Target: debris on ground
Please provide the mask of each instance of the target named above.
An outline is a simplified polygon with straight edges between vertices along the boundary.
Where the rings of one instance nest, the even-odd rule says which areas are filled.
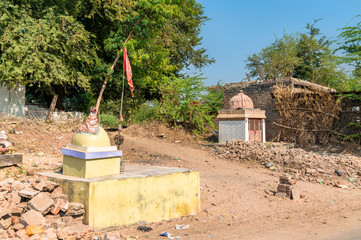
[[[0,154],[2,154],[6,153],[10,151],[12,147],[12,144],[7,140],[8,138],[4,130],[3,130],[1,131],[0,132]]]
[[[144,232],[149,232],[153,230],[153,228],[145,226],[138,226],[137,230]]]
[[[287,144],[279,144],[275,147],[270,143],[261,143],[247,142],[239,140],[235,140],[226,143],[225,145],[217,145],[216,150],[212,152],[219,157],[233,161],[243,162],[248,161],[256,161],[262,164],[269,169],[274,171],[278,170],[284,172],[294,175],[296,179],[305,181],[316,182],[320,176],[327,185],[335,185],[336,178],[352,179],[351,183],[358,187],[361,183],[360,179],[361,163],[357,157],[341,155],[334,155],[326,152],[309,152],[300,148],[296,148]]]
[[[300,196],[299,191],[296,187],[295,189],[296,180],[294,179],[291,178],[293,177],[289,174],[285,173],[281,175],[279,179],[279,182],[275,196],[282,198],[290,198],[296,201],[300,200]]]
[[[189,228],[189,225],[178,225],[177,223],[176,228],[176,230],[184,230]]]
[[[90,239],[93,231],[90,227],[82,224],[85,212],[84,204],[73,202],[69,202],[68,197],[62,190],[57,183],[48,180],[47,178],[37,176],[35,177],[24,177],[19,180],[15,180],[10,178],[0,182],[0,231],[3,238],[6,235],[5,239],[17,238],[24,239],[64,239],[69,236],[75,239]]]

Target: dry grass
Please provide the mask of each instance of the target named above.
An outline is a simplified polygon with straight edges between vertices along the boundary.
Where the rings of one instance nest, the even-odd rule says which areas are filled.
[[[279,115],[279,123],[274,123],[278,128],[278,141],[282,140],[299,144],[303,146],[308,146],[312,144],[327,144],[337,134],[333,129],[334,120],[338,118],[338,114],[341,110],[341,107],[332,94],[318,91],[310,91],[294,92],[290,87],[276,86],[273,90],[275,107]]]

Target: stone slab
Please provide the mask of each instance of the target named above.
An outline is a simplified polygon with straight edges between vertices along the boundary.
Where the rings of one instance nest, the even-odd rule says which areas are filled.
[[[82,159],[96,159],[105,158],[118,157],[122,156],[122,151],[113,151],[95,152],[85,152],[67,148],[62,148],[62,149],[61,153],[64,155]]]
[[[86,214],[83,222],[97,229],[122,226],[140,223],[145,223],[156,222],[190,215],[194,215],[200,212],[200,190],[199,171],[181,168],[150,166],[125,166],[124,173],[111,176],[92,178],[84,178],[69,176],[51,172],[40,174],[48,177],[52,181],[59,183],[64,192],[69,195],[69,201],[74,202],[78,202],[84,204]]]
[[[17,153],[13,154],[1,154],[0,157],[0,167],[3,167],[17,165],[22,165],[23,158],[23,154],[21,153]]]

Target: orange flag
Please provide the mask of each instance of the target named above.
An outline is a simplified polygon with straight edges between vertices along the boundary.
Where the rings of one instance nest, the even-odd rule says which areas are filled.
[[[132,73],[130,64],[129,59],[127,54],[127,50],[125,46],[124,48],[124,52],[123,57],[124,55],[123,64],[123,70],[127,72],[126,73],[128,84],[129,85],[132,97],[134,97],[133,93],[134,87],[132,80]]]

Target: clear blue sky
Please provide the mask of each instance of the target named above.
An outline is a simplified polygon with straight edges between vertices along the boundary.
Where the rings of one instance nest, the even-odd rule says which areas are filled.
[[[321,32],[331,39],[336,40],[339,33],[338,29],[348,25],[354,25],[356,21],[352,19],[357,15],[361,15],[361,0],[304,0],[300,1],[280,0],[260,0],[256,1],[248,0],[198,0],[204,7],[205,15],[211,19],[203,26],[201,35],[203,36],[202,47],[206,49],[209,56],[214,58],[217,62],[201,70],[205,78],[209,78],[205,81],[206,85],[214,85],[221,79],[223,83],[238,82],[245,77],[247,70],[245,67],[247,57],[259,51],[273,42],[276,36],[281,37],[284,31],[289,33],[305,32],[306,23],[312,23],[314,19],[323,18],[315,25],[320,28]],[[197,74],[201,72],[192,72]]]

